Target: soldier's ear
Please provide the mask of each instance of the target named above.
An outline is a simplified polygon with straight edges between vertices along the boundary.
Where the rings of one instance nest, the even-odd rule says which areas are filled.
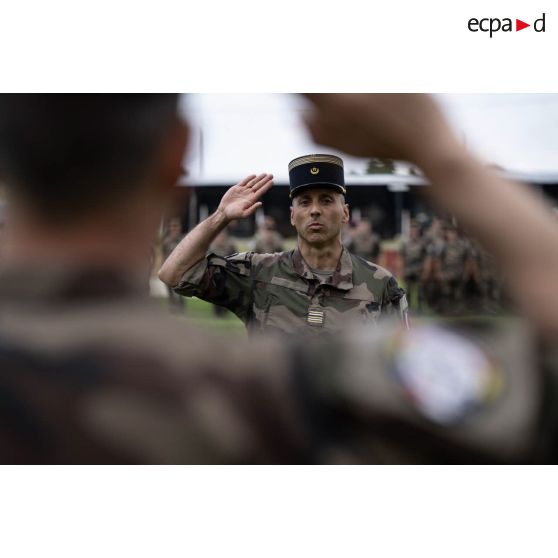
[[[294,226],[293,215],[293,207],[291,204],[290,209],[290,222],[292,226]]]
[[[342,222],[344,223],[348,223],[349,221],[349,216],[350,214],[349,209],[349,205],[346,203],[345,202],[343,209],[343,218]]]

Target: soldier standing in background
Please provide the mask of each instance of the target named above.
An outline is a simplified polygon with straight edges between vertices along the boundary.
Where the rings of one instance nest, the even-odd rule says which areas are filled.
[[[163,240],[162,247],[163,261],[166,260],[183,238],[182,225],[179,218],[172,218],[169,223],[168,231]],[[183,313],[186,301],[167,286],[169,305],[170,310],[176,312]]]
[[[275,219],[271,215],[266,215],[258,228],[255,238],[254,247],[253,251],[256,253],[265,254],[269,253],[269,254],[281,252],[284,250],[282,237],[276,229]]]
[[[430,309],[434,311],[441,311],[443,304],[443,287],[442,264],[441,259],[445,243],[443,236],[443,227],[440,219],[434,217],[430,226],[425,234],[425,258],[423,266],[422,277],[421,281],[423,285],[425,301]]]
[[[238,252],[238,248],[228,233],[227,229],[223,229],[216,237],[214,241],[210,244],[209,252],[222,257],[230,256]]]
[[[463,281],[467,249],[464,243],[459,236],[455,228],[448,226],[445,232],[445,241],[441,255],[441,267],[443,286],[443,294],[444,298],[442,307],[442,311],[447,314],[457,314],[462,312]]]
[[[426,253],[423,239],[420,235],[420,229],[417,223],[413,221],[410,226],[409,234],[409,238],[402,243],[401,248],[401,255],[404,267],[403,274],[408,295],[408,301],[412,309],[420,310],[423,296],[423,287],[422,280],[423,266]]]
[[[380,254],[381,237],[373,231],[373,226],[371,220],[363,217],[356,226],[346,246],[348,251],[368,261],[377,262]]]

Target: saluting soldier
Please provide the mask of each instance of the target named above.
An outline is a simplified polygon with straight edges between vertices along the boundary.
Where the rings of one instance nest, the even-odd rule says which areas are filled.
[[[291,208],[291,223],[297,231],[298,245],[294,251],[272,254],[241,253],[227,258],[205,253],[217,234],[233,220],[251,216],[261,204],[260,199],[272,186],[272,175],[249,176],[226,192],[216,212],[190,232],[163,265],[158,276],[178,293],[203,299],[227,307],[243,320],[250,332],[274,331],[289,334],[304,332],[315,333],[341,331],[348,322],[373,323],[382,315],[397,315],[407,326],[407,303],[404,291],[389,271],[348,252],[341,242],[342,227],[349,219],[342,159],[331,155],[309,155],[294,159],[289,165]]]

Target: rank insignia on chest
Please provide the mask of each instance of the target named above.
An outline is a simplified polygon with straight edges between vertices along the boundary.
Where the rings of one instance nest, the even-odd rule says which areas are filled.
[[[308,311],[307,321],[310,325],[317,326],[323,326],[325,317],[324,309],[317,307],[311,307]]]

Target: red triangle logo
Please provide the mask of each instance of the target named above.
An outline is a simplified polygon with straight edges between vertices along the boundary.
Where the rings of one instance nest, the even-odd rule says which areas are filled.
[[[526,28],[530,26],[531,25],[522,21],[523,20],[516,19],[516,31],[519,31]]]

